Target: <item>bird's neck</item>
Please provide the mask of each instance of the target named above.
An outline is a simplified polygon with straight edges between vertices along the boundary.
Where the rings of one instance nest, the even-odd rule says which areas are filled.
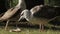
[[[18,5],[20,5],[23,1],[24,0],[18,0]]]
[[[23,0],[18,0],[18,5],[17,3],[16,7],[20,7],[20,5],[25,1]]]

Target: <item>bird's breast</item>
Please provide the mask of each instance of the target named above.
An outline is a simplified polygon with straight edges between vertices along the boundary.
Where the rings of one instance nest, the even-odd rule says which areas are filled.
[[[30,21],[32,24],[41,24],[39,23],[44,24],[48,23],[49,20],[48,19],[40,18],[31,18]]]

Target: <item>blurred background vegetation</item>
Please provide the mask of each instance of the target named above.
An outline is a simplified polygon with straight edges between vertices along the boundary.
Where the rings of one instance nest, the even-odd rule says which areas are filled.
[[[18,0],[0,0],[0,13],[3,12],[4,12],[8,9],[15,6],[18,2]],[[45,5],[54,6],[60,6],[60,0],[42,0],[44,1],[40,0],[37,1],[35,0],[32,1],[36,1],[36,5],[37,3],[40,4],[38,2],[45,4]],[[29,0],[30,3],[28,4],[28,1],[26,0],[24,1],[26,1],[26,5],[27,4],[29,5],[27,7],[29,7],[33,6],[34,2],[31,1],[33,0]],[[40,1],[41,1],[42,2],[40,2]],[[32,3],[33,3],[33,4],[32,5]]]
[[[5,0],[5,6],[8,8],[14,7],[18,2],[18,0]]]
[[[0,14],[7,11],[8,9],[15,6],[18,2],[18,0],[0,0]]]
[[[60,0],[44,0],[44,4],[46,4],[52,6],[60,6]]]

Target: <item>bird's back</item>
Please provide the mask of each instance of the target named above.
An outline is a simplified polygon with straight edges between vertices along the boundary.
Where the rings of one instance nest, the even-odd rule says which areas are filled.
[[[56,17],[59,12],[58,10],[56,14],[55,7],[46,6],[42,6],[44,7],[40,8],[40,10],[35,12],[33,11],[34,12],[33,17],[31,20],[31,22],[36,23],[46,23],[53,19],[55,17]]]
[[[33,16],[37,18],[43,18],[50,19],[56,17],[57,15],[55,10],[54,7],[45,6],[47,7],[42,7],[41,10],[40,10],[36,12],[35,12]],[[57,12],[58,12],[58,11],[57,10]]]

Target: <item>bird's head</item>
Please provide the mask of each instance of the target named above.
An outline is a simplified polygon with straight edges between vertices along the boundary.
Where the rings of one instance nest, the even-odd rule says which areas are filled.
[[[21,12],[20,16],[26,16],[30,13],[29,10],[26,9]]]
[[[31,14],[29,10],[26,9],[22,11],[20,15],[20,17],[18,21],[23,20],[21,19],[26,19],[26,21],[29,17],[30,19],[30,14]]]

